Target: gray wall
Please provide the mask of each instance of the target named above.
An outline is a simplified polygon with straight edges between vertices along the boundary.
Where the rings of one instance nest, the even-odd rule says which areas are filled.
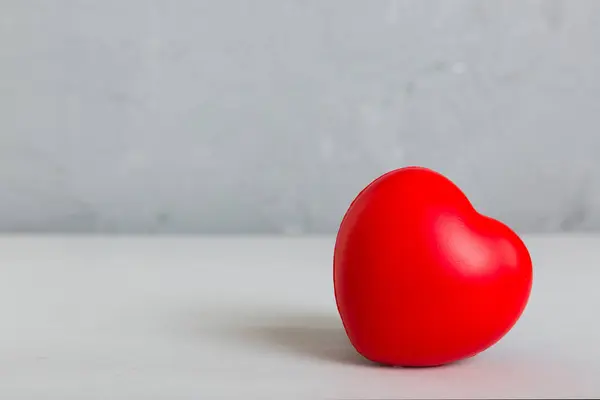
[[[598,229],[600,221],[600,1],[444,1],[122,0],[1,0],[0,5],[0,230],[8,231],[205,232],[334,232],[352,197],[373,178],[390,169],[411,164],[430,166],[454,179],[482,211],[505,221],[523,232]]]

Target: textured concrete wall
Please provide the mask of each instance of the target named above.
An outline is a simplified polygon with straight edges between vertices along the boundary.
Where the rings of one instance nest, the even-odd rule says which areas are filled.
[[[163,0],[3,0],[0,4],[0,229],[5,231],[278,232],[334,232],[352,197],[373,178],[390,169],[411,164],[425,165],[445,173],[463,188],[478,208],[525,232],[598,229],[600,218],[600,1],[473,1],[259,0],[255,1]]]

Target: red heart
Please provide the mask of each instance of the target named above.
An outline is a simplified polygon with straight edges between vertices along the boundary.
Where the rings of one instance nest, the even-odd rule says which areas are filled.
[[[337,306],[349,339],[358,352],[371,361],[393,366],[434,366],[448,363],[472,356],[490,347],[503,337],[516,323],[526,306],[532,287],[532,264],[528,250],[517,234],[501,222],[479,214],[457,186],[439,173],[420,167],[407,167],[384,174],[362,190],[352,203],[343,219],[337,236],[334,254],[334,283]]]

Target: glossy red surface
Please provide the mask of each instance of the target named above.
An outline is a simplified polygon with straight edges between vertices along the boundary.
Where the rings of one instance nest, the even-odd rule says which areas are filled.
[[[408,167],[387,173],[370,184],[355,199],[343,219],[337,237],[334,254],[334,283],[337,306],[349,339],[358,352],[368,359],[381,364],[400,366],[434,366],[452,362],[475,355],[493,345],[509,331],[521,316],[529,298],[532,282],[532,262],[526,246],[514,232],[501,222],[479,214],[457,186],[439,173],[420,167]]]

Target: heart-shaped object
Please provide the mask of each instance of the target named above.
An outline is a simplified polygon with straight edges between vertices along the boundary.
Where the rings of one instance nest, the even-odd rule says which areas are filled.
[[[334,283],[337,306],[349,340],[358,352],[368,359],[377,363],[396,366],[437,366],[473,356],[495,344],[513,327],[525,309],[532,288],[532,263],[528,250],[518,235],[501,222],[478,213],[460,189],[443,175],[422,167],[408,167],[395,170],[381,176],[362,190],[350,206],[342,221],[336,240],[334,255]]]

